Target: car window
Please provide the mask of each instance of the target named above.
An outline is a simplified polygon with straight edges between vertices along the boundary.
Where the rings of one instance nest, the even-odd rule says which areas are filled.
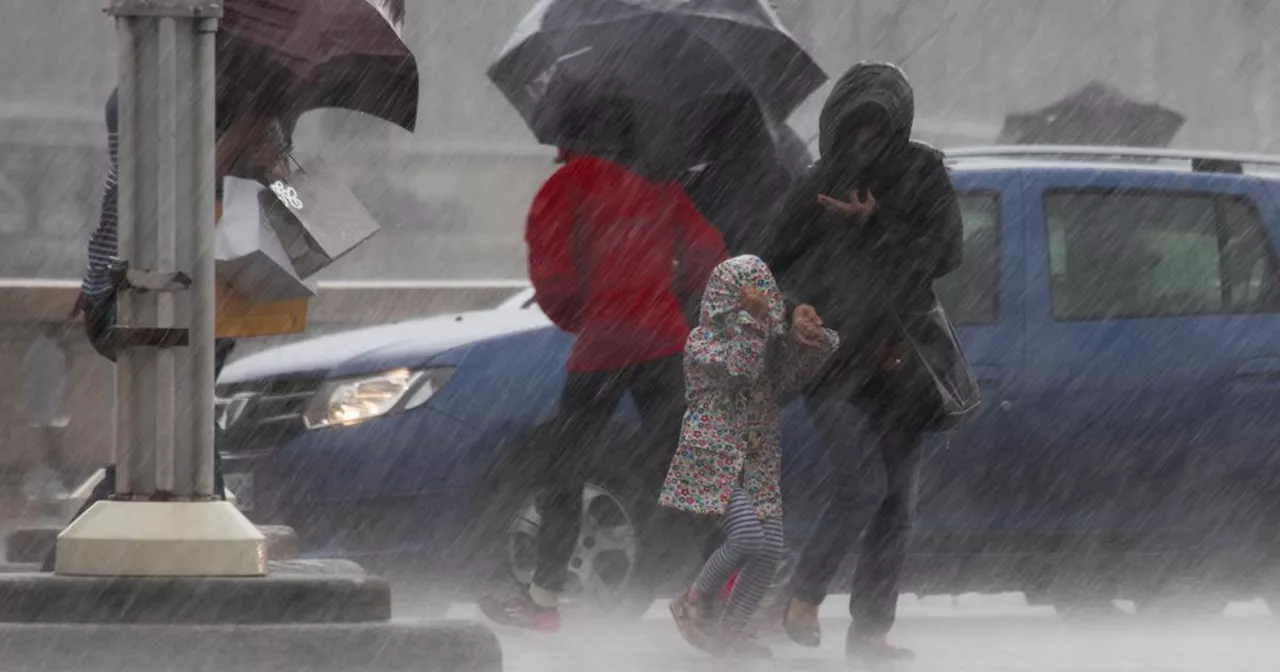
[[[1276,264],[1272,246],[1253,203],[1239,198],[1198,194],[1139,192],[1070,191],[1046,193],[1045,206],[1053,317],[1060,321],[1076,321],[1277,311]]]
[[[939,298],[954,323],[961,326],[992,324],[998,321],[999,291],[1002,265],[1000,199],[996,193],[966,193],[959,196],[964,232],[963,261],[961,267],[939,280],[936,287]]]

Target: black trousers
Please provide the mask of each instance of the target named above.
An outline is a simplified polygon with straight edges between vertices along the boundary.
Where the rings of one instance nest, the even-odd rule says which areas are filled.
[[[538,561],[533,584],[549,591],[560,592],[565,588],[567,572],[580,532],[583,490],[599,459],[607,457],[613,470],[636,476],[652,502],[656,502],[661,484],[677,444],[685,405],[681,356],[675,356],[613,370],[569,373],[562,392],[559,414],[547,431],[546,459],[539,507],[542,521],[538,541]],[[627,391],[631,394],[642,418],[642,430],[631,446],[602,446],[603,433]],[[649,521],[635,521],[643,527]]]
[[[846,557],[856,547],[858,560],[852,580],[850,608],[855,633],[872,637],[886,634],[895,622],[900,580],[916,518],[923,424],[908,413],[894,412],[893,399],[886,399],[876,408],[867,409],[841,397],[810,400],[810,411],[824,448],[830,476],[821,486],[827,489],[828,501],[813,532],[804,547],[793,579],[794,597],[812,604],[820,604]],[[910,401],[898,398],[908,406]]]

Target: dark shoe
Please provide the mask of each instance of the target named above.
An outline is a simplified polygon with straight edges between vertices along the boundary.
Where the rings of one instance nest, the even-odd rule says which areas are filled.
[[[713,649],[711,611],[703,600],[690,588],[681,596],[670,603],[669,609],[681,635],[689,645],[701,651],[709,652]]]
[[[897,647],[889,644],[885,636],[867,636],[850,630],[846,643],[846,660],[862,663],[871,666],[911,661],[915,658],[914,653],[908,649]]]
[[[788,637],[798,645],[810,648],[818,648],[821,644],[821,628],[819,620],[819,606],[797,599],[792,599],[788,605],[783,621],[783,626]]]
[[[479,601],[479,606],[483,614],[490,620],[499,625],[522,628],[545,633],[559,632],[561,628],[561,616],[558,608],[544,608],[534,603],[525,586],[519,586],[518,589],[506,594],[493,594],[482,597]]]

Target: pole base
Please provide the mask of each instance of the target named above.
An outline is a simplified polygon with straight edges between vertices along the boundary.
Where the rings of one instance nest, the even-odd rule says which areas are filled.
[[[265,576],[267,572],[266,539],[243,514],[228,502],[133,502],[108,500],[96,503],[58,535],[55,572],[60,575],[84,576],[213,577]]]
[[[169,672],[176,670],[212,670],[234,672],[492,672],[502,672],[502,650],[496,635],[480,624],[454,622],[393,621],[388,623],[293,625],[126,625],[104,624],[80,625],[0,624],[0,666],[7,672]]]
[[[61,623],[211,625],[355,623],[375,623],[387,621],[392,613],[389,584],[379,578],[340,573],[344,568],[335,568],[333,573],[308,572],[306,568],[288,568],[268,577],[204,577],[60,576],[44,573],[20,573],[0,575],[0,623]]]

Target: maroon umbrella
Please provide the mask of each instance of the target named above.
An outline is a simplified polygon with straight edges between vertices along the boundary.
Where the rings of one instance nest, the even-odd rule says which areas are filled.
[[[419,86],[416,59],[401,37],[405,0],[226,0],[218,41],[219,100],[229,95],[239,98],[249,96],[257,105],[272,106],[293,117],[316,108],[343,108],[373,115],[412,131],[416,122]]]

